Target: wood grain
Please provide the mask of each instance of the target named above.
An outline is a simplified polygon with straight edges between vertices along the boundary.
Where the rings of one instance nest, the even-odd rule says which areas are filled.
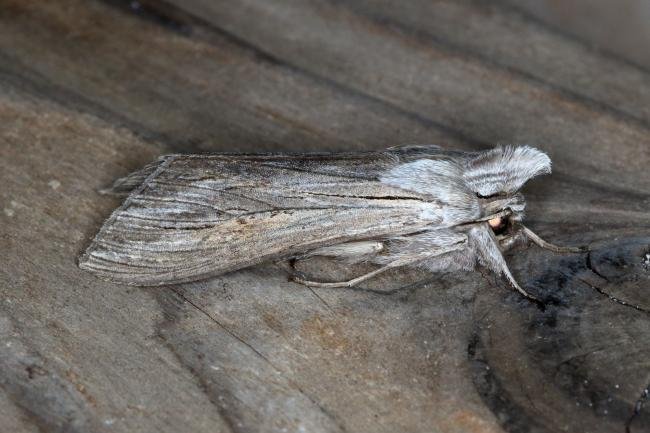
[[[626,432],[648,432],[650,271],[643,258],[650,252],[649,130],[650,75],[642,69],[597,51],[528,17],[505,2],[410,2],[402,8],[381,0],[326,1],[154,2],[56,0],[48,2],[1,0],[0,5],[0,181],[0,428],[14,432],[290,432]],[[144,289],[103,282],[78,269],[75,260],[119,201],[96,192],[163,153],[213,151],[287,151],[373,149],[408,143],[436,143],[448,148],[485,149],[497,143],[526,143],[548,151],[554,162],[554,174],[534,181],[525,189],[530,227],[556,244],[592,244],[590,256],[556,256],[530,247],[508,256],[514,275],[526,289],[550,303],[543,312],[487,274],[430,275],[423,271],[390,271],[356,290],[310,289],[288,282],[282,269],[266,265],[197,283]],[[325,280],[350,278],[370,268],[313,258],[302,269]]]

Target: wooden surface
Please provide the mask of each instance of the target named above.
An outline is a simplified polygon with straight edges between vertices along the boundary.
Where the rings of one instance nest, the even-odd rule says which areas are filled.
[[[650,44],[650,3],[645,0],[618,0],[614,2],[609,0],[509,0],[511,5],[531,17],[542,21],[567,35],[577,37],[588,43],[592,46],[640,66],[646,70],[650,68],[650,59],[647,48]]]
[[[345,2],[308,0],[217,2],[205,0],[153,2],[57,0],[53,1],[1,0],[0,13],[0,431],[5,432],[605,432],[650,432],[650,257],[650,76],[645,69],[596,51],[502,1],[484,2],[353,0]],[[529,226],[554,243],[591,244],[590,255],[554,256],[531,247],[508,256],[515,276],[525,288],[549,304],[544,312],[487,274],[434,275],[396,269],[356,290],[310,289],[289,282],[280,268],[268,264],[199,283],[147,289],[105,283],[78,269],[75,261],[119,200],[99,195],[97,190],[162,154],[171,152],[372,149],[407,143],[437,143],[449,148],[482,149],[497,143],[526,143],[546,150],[554,161],[555,174],[533,181],[526,189]],[[324,279],[357,275],[365,269],[315,259],[303,265],[305,271]]]

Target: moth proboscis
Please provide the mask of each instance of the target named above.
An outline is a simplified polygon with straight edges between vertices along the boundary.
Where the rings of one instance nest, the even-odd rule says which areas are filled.
[[[536,148],[506,146],[478,152],[451,151],[435,146],[403,146],[380,151],[339,153],[168,155],[117,181],[108,192],[126,196],[125,201],[106,221],[79,261],[79,266],[103,278],[132,285],[153,286],[199,280],[269,261],[288,260],[317,255],[343,258],[348,262],[368,261],[379,266],[376,270],[348,281],[334,282],[315,282],[296,276],[294,281],[316,287],[350,287],[389,269],[404,266],[418,266],[433,272],[472,270],[479,264],[504,277],[512,287],[528,298],[537,300],[521,288],[512,275],[502,253],[520,242],[529,241],[558,253],[584,251],[580,248],[558,247],[543,240],[522,224],[526,202],[519,190],[530,178],[551,172],[551,158]]]

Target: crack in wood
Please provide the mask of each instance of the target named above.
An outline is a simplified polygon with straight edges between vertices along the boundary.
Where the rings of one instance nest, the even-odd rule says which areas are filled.
[[[640,398],[636,401],[633,412],[629,419],[625,423],[625,433],[632,433],[631,427],[634,420],[638,417],[642,410],[645,403],[648,399],[650,394],[650,384],[641,392]]]
[[[644,313],[650,315],[650,310],[644,308],[638,305],[632,304],[624,300],[618,298],[605,291],[597,285],[591,283],[584,279],[580,278],[578,279],[601,295],[607,298],[613,302],[626,307],[631,308]]]
[[[176,288],[170,289],[181,299],[189,305],[190,305],[222,329],[229,335],[241,343],[269,365],[275,371],[285,377],[289,386],[297,391],[316,407],[322,414],[336,425],[340,433],[346,433],[343,423],[333,414],[320,404],[317,400],[307,393],[297,384],[286,376],[285,372],[279,368],[257,349],[233,331],[224,325],[204,309],[184,295],[180,290]]]
[[[601,295],[607,298],[613,302],[626,307],[631,308],[644,313],[650,315],[650,310],[643,307],[639,305],[636,305],[612,295],[597,285],[590,282],[583,278],[577,278],[582,282]],[[593,265],[592,260],[592,253],[591,251],[587,253],[586,262],[586,267],[592,272],[603,280],[609,282],[608,278],[597,270]]]
[[[197,304],[192,301],[182,293],[179,289],[173,288],[171,290],[184,301],[193,307],[201,313],[211,321],[216,324],[228,334],[250,349],[254,353],[260,358],[267,362],[275,371],[281,372],[270,360],[249,343],[242,338],[233,331],[224,325],[215,318],[208,312]]]

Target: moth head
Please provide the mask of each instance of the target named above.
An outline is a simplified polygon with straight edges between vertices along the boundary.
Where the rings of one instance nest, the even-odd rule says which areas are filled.
[[[463,179],[469,188],[475,192],[481,205],[482,220],[486,221],[489,226],[496,235],[503,236],[514,235],[514,229],[515,223],[522,220],[524,215],[525,201],[523,195],[517,191],[532,177],[551,172],[551,162],[549,157],[541,151],[527,146],[518,147],[508,146],[503,147],[499,146],[491,150],[471,155],[465,162],[463,173]]]
[[[492,230],[497,236],[506,236],[513,235],[515,231],[516,223],[522,221],[524,217],[524,212],[526,203],[524,197],[521,193],[517,193],[509,195],[504,194],[487,197],[478,197],[481,204],[482,214],[481,221],[485,221]]]

